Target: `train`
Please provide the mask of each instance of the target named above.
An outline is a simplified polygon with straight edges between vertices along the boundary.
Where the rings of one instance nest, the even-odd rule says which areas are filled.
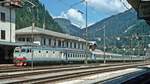
[[[78,49],[62,48],[57,48],[41,47],[31,47],[25,46],[23,47],[16,47],[14,51],[14,64],[17,66],[23,66],[30,65],[32,63],[38,64],[47,63],[84,63],[85,61],[85,60],[89,62],[100,62],[104,61],[104,59],[107,61],[112,61],[116,62],[121,61],[140,61],[144,60],[144,57],[140,56],[128,55],[125,56],[125,55],[109,53],[105,53],[105,56],[104,53],[96,53],[92,51],[88,51],[83,49]]]

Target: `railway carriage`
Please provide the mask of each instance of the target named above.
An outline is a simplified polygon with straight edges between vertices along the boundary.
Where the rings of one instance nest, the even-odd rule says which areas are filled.
[[[84,62],[85,59],[87,54],[86,55],[85,50],[76,49],[60,48],[54,48],[38,47],[17,47],[14,52],[14,60],[20,62],[18,61],[22,62],[23,61],[27,63],[27,64],[31,64],[32,60],[35,63],[75,63],[75,62],[77,63]],[[92,56],[90,52],[88,52],[88,56],[87,58],[89,62],[91,58],[91,56]],[[25,60],[22,60],[23,59]]]
[[[84,52],[86,51],[82,49],[78,49],[62,48],[55,48],[39,47],[17,47],[14,52],[14,62],[15,64],[20,66],[24,65],[31,64],[31,62],[39,64],[46,63],[84,63],[84,62],[86,58],[88,62],[100,62],[104,60],[104,53],[100,52],[102,53],[93,53],[92,51]],[[117,61],[115,62],[122,61],[139,61],[144,60],[143,57],[135,56],[131,55],[125,56],[125,55],[109,53],[105,53],[105,57],[106,61],[114,61],[112,62]]]

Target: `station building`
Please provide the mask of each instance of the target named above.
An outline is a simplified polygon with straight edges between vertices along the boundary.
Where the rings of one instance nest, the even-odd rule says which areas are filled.
[[[13,60],[13,51],[15,47],[18,44],[16,43],[15,42],[15,9],[20,7],[20,0],[0,0],[0,64],[7,63],[11,63],[13,62],[12,58]]]
[[[57,32],[52,31],[50,30],[46,30],[38,27],[34,27],[34,28],[33,30],[32,26],[28,27],[22,29],[16,30],[16,41],[19,42],[32,42],[33,39],[33,43],[36,43],[41,46],[56,48],[65,48],[80,49],[86,49],[86,40],[83,39],[79,37],[68,35],[70,34],[65,34]]]

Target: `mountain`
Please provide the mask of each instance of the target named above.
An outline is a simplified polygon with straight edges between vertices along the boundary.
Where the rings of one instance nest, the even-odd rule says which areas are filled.
[[[16,29],[18,29],[26,27],[31,26],[33,21],[35,22],[35,26],[37,26],[43,28],[43,24],[45,23],[45,28],[48,28],[46,29],[55,31],[59,32],[62,32],[62,30],[59,25],[55,22],[49,13],[45,8],[43,4],[40,4],[42,3],[38,0],[28,0],[30,1],[36,5],[36,7],[32,8],[32,5],[27,2],[23,2],[22,0],[22,8],[17,9],[16,12]],[[47,18],[44,18],[45,17]]]
[[[98,48],[103,49],[104,35],[104,27],[106,32],[106,36],[105,40],[106,40],[107,51],[112,51],[112,49],[116,52],[124,52],[121,50],[119,51],[115,49],[119,49],[126,48],[126,49],[135,48],[139,49],[140,47],[142,50],[145,46],[145,49],[149,43],[150,42],[149,37],[143,35],[149,35],[150,33],[150,26],[143,20],[139,20],[137,17],[137,12],[132,9],[131,9],[116,15],[114,15],[96,23],[93,25],[89,26],[87,30],[88,30],[88,34],[89,40],[96,40],[98,44]],[[129,51],[130,55],[132,52],[130,49]],[[85,29],[83,29],[84,33],[85,35]],[[137,37],[141,39],[139,39],[135,38]],[[120,39],[117,39],[118,38]]]
[[[125,13],[119,13],[121,14],[114,15],[110,17],[96,23],[95,24],[88,27],[88,35],[90,39],[98,37],[103,37],[103,28],[105,25],[106,36],[117,36],[123,34],[124,31],[130,26],[136,23],[137,21],[136,12],[133,10],[129,10],[127,11],[123,12]]]
[[[64,33],[65,33],[76,36],[82,36],[82,30],[76,26],[71,23],[70,20],[63,18],[56,18],[54,19],[56,23],[57,22],[62,29]]]

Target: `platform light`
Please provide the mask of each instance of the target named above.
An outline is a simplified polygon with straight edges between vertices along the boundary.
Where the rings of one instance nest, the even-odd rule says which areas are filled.
[[[135,48],[133,48],[133,51],[135,51]]]
[[[144,52],[145,51],[148,49],[144,48]]]

